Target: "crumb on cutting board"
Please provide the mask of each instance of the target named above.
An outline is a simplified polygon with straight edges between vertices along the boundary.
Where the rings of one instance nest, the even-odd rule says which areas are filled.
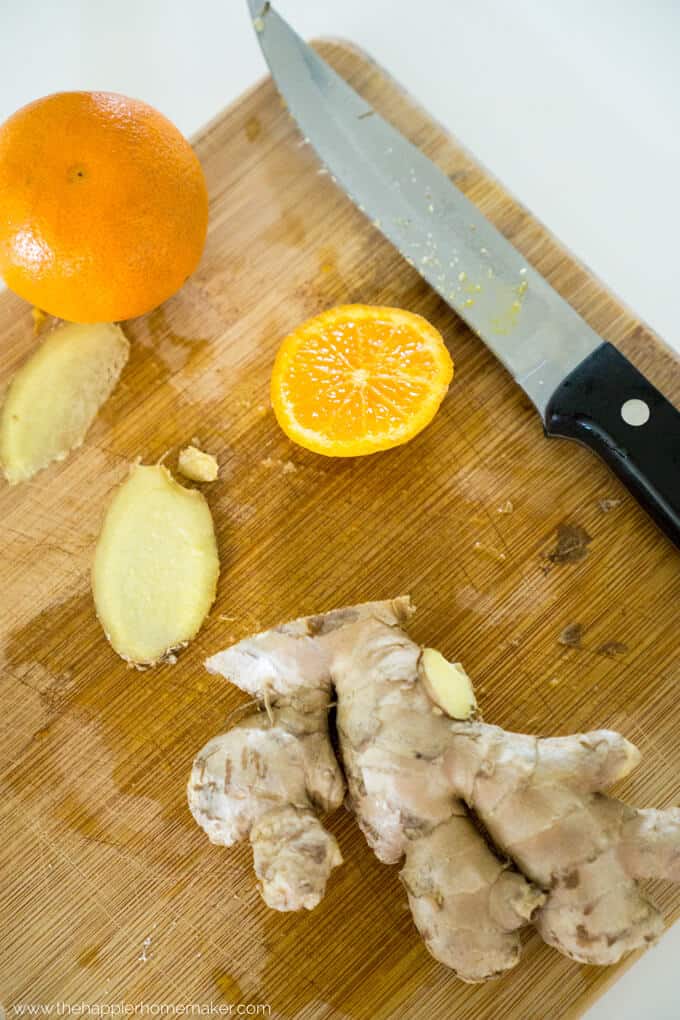
[[[283,461],[269,456],[260,460],[260,464],[267,469],[280,468],[283,475],[289,475],[297,472],[297,467],[291,460]]]
[[[584,630],[584,626],[579,623],[570,623],[563,629],[558,638],[558,643],[567,647],[580,648]]]
[[[588,554],[588,546],[593,540],[586,530],[578,525],[573,525],[565,523],[560,523],[557,529],[557,541],[555,547],[547,556],[549,561],[556,564],[574,563],[583,560]]]
[[[180,452],[178,460],[178,471],[191,480],[199,482],[213,482],[218,476],[219,469],[217,460],[214,456],[199,449],[191,444]]]
[[[139,962],[148,962],[150,955],[150,947],[152,942],[152,938],[149,934],[143,941],[142,946],[143,946],[142,951],[139,957],[137,958]]]
[[[597,654],[612,658],[618,655],[627,653],[629,649],[627,645],[618,641],[609,641],[599,646],[596,650]]]
[[[494,561],[501,562],[506,559],[505,553],[500,551],[495,548],[480,541],[475,541],[473,547],[475,552],[486,556]]]
[[[602,513],[607,513],[621,505],[622,501],[620,498],[606,498],[598,501],[598,507]]]

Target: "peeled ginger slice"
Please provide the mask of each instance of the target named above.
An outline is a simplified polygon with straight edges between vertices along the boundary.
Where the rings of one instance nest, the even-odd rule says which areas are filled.
[[[22,365],[11,382],[0,418],[0,460],[7,480],[12,484],[26,480],[55,460],[61,460],[82,443],[99,410],[115,387],[129,354],[129,344],[121,329],[112,323],[89,325],[65,324],[52,331],[35,353]]]
[[[219,562],[211,512],[202,493],[182,487],[164,466],[134,466],[129,476],[116,492],[109,506],[96,549],[92,577],[93,592],[97,615],[114,650],[125,659],[140,665],[151,665],[192,639],[198,631],[214,601],[219,570]]]

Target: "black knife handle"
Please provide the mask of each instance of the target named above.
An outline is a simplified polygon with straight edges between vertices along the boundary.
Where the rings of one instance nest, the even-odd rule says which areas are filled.
[[[548,436],[570,438],[586,445],[604,460],[671,540],[680,548],[680,412],[611,344],[603,343],[562,382],[551,398],[546,410],[545,431]]]

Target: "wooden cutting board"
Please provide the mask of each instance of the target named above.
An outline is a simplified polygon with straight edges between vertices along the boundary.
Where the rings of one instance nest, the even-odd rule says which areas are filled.
[[[410,591],[419,607],[413,633],[464,663],[475,680],[486,719],[508,727],[557,734],[594,727],[617,727],[641,747],[646,760],[620,793],[643,806],[680,803],[680,672],[677,630],[680,557],[600,462],[575,445],[544,440],[539,420],[526,398],[490,354],[320,171],[269,81],[263,83],[215,120],[196,141],[211,193],[211,229],[201,268],[179,295],[157,311],[126,325],[133,351],[120,385],[77,454],[23,486],[0,489],[2,532],[2,625],[0,1002],[268,1003],[277,1018],[555,1018],[578,1015],[620,972],[572,964],[528,933],[522,963],[504,979],[481,986],[464,986],[427,955],[412,925],[396,868],[379,865],[344,809],[328,820],[346,860],[314,912],[286,916],[267,910],[256,892],[248,847],[213,848],[189,816],[184,791],[193,756],[245,697],[203,669],[203,658],[247,633],[304,613]],[[277,427],[268,404],[269,371],[279,340],[301,320],[337,302],[397,304],[427,315],[443,332],[457,365],[453,386],[433,425],[406,447],[368,458],[334,462],[293,447]],[[221,479],[205,489],[215,518],[223,565],[216,605],[197,640],[172,664],[141,673],[127,668],[108,647],[93,611],[88,572],[104,509],[132,460],[175,462],[178,449],[195,437],[221,460]],[[622,348],[670,398],[680,402],[680,367],[666,349],[516,202],[365,56],[343,44],[322,43],[321,52],[383,113],[434,159],[602,335]],[[5,381],[35,346],[30,308],[6,292],[0,296],[1,376]],[[680,888],[658,883],[649,890],[671,922],[680,912]],[[571,623],[584,628],[579,648],[563,644],[559,637]]]

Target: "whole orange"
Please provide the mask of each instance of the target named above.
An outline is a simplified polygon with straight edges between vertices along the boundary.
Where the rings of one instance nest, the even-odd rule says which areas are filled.
[[[116,321],[140,315],[154,308],[178,290],[197,265],[204,245],[208,218],[207,190],[201,166],[189,143],[167,118],[142,101],[107,92],[62,92],[32,102],[15,113],[0,128],[0,273],[9,287],[32,304],[60,318],[77,322]]]

